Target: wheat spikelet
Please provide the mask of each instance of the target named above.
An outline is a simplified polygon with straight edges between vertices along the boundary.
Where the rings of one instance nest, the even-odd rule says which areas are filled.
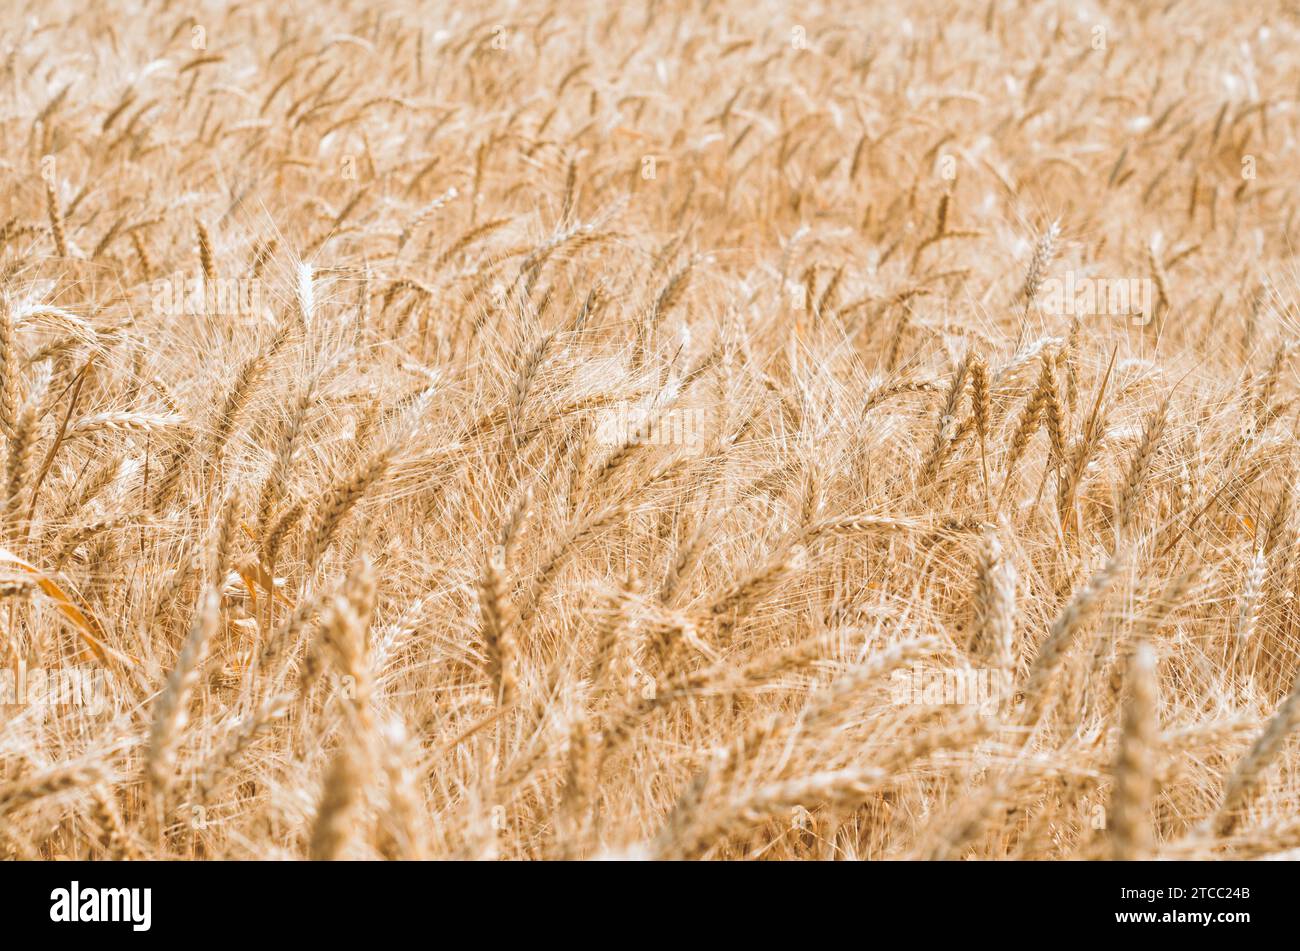
[[[343,519],[360,500],[383,476],[391,464],[392,450],[384,446],[349,475],[334,483],[317,504],[308,550],[308,563],[314,565],[330,546]]]
[[[216,280],[216,271],[211,237],[206,225],[199,219],[196,223],[197,240],[201,267],[205,286],[211,286]]]
[[[1021,290],[1020,297],[1025,311],[1032,307],[1038,295],[1051,263],[1056,253],[1056,247],[1060,232],[1059,222],[1053,222],[1043,233],[1035,243],[1034,250]]]
[[[261,538],[266,538],[272,512],[283,497],[286,486],[307,420],[307,416],[314,399],[311,387],[307,386],[300,390],[282,436],[275,458],[259,493],[257,509],[257,522]]]
[[[1244,582],[1237,615],[1234,633],[1238,650],[1244,649],[1250,642],[1258,621],[1261,596],[1263,592],[1267,569],[1267,561],[1262,548],[1252,556]]]
[[[1043,361],[1039,378],[1034,390],[1018,417],[1015,429],[1009,443],[1005,466],[1005,473],[1002,494],[1005,497],[1017,465],[1027,449],[1029,441],[1038,429],[1049,402],[1053,399],[1054,385],[1048,377],[1049,371],[1047,361]]]
[[[1111,835],[1112,857],[1118,860],[1135,860],[1149,857],[1152,850],[1152,801],[1154,793],[1153,765],[1158,732],[1155,658],[1149,644],[1139,643],[1130,657],[1127,676],[1128,692],[1124,707],[1122,733],[1115,768],[1115,784],[1108,827]]]
[[[47,215],[50,223],[51,235],[57,255],[61,258],[66,258],[70,257],[65,231],[63,212],[54,183],[48,178],[45,183],[45,192]]]
[[[0,430],[7,436],[11,436],[21,400],[18,378],[19,352],[17,348],[16,329],[12,303],[6,294],[0,302]]]
[[[184,417],[174,414],[151,414],[119,411],[101,413],[80,418],[65,431],[65,439],[107,431],[118,431],[138,433],[152,432],[183,424]]]
[[[214,589],[208,588],[203,592],[191,628],[154,708],[146,761],[146,776],[156,798],[164,798],[171,789],[176,763],[176,748],[189,715],[190,698],[198,678],[199,664],[218,621],[219,596]]]
[[[1144,426],[1141,438],[1131,457],[1125,477],[1120,486],[1120,493],[1116,508],[1116,525],[1117,535],[1121,535],[1130,524],[1134,512],[1148,479],[1153,461],[1165,428],[1170,397],[1166,396],[1160,405],[1148,418]]]
[[[1110,559],[1089,578],[1087,582],[1074,592],[1051,626],[1046,638],[1039,647],[1031,664],[1028,678],[1023,689],[1026,699],[1026,714],[1029,721],[1037,719],[1047,700],[1047,692],[1052,680],[1076,634],[1098,608],[1102,599],[1123,567],[1122,557],[1116,556]]]
[[[947,456],[955,429],[956,414],[963,394],[973,355],[968,352],[953,371],[944,404],[941,408],[934,440],[922,472],[921,481],[927,483],[934,481],[944,460]]]
[[[7,532],[13,537],[21,537],[25,532],[23,511],[26,505],[28,484],[31,480],[34,456],[39,435],[38,427],[45,387],[43,377],[30,391],[15,419],[11,437],[8,444],[8,456],[6,462],[5,504],[4,515]]]
[[[105,784],[101,784],[92,794],[92,819],[100,828],[103,833],[103,846],[110,860],[115,861],[138,859],[142,854],[125,826],[120,812],[110,790]]]
[[[763,786],[751,792],[742,800],[697,819],[697,825],[688,836],[680,833],[672,838],[659,842],[653,851],[657,858],[694,858],[705,852],[719,839],[778,814],[787,813],[798,807],[832,804],[843,807],[857,804],[873,794],[885,777],[883,770],[872,768],[826,772]]]
[[[974,624],[971,639],[971,649],[978,655],[988,657],[995,666],[1010,671],[1014,663],[1015,599],[1016,574],[1014,566],[1005,555],[996,531],[988,528],[983,536],[973,598]]]
[[[1228,835],[1236,829],[1241,820],[1241,813],[1256,797],[1265,772],[1275,761],[1288,737],[1300,724],[1300,685],[1289,693],[1247,753],[1235,767],[1226,784],[1220,806],[1213,819],[1213,829],[1219,835]]]
[[[205,802],[210,800],[224,777],[236,767],[239,757],[263,735],[273,729],[277,722],[288,713],[293,698],[286,694],[277,694],[267,699],[233,728],[220,749],[215,752],[201,771],[195,793],[196,802]]]

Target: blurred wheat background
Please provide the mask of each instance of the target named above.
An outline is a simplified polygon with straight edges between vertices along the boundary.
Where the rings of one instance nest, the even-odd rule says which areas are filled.
[[[0,16],[0,419],[4,540],[0,558],[0,854],[16,858],[576,858],[947,859],[1283,856],[1300,846],[1297,657],[1295,161],[1300,18],[1293,4],[647,2],[39,2],[8,2]],[[93,695],[37,703],[18,688],[35,672],[74,672]],[[945,689],[960,680],[997,686],[976,705]],[[1103,289],[1082,311],[1060,287]]]

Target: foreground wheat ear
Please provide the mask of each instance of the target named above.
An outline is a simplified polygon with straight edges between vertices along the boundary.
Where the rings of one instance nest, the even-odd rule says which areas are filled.
[[[0,857],[234,859],[1096,859],[1300,857],[1300,567],[1294,485],[1300,469],[1293,159],[1296,23],[1228,5],[1098,10],[1084,29],[1054,3],[1002,0],[771,13],[740,4],[416,3],[209,6],[201,13],[129,0],[5,4],[0,189]]]

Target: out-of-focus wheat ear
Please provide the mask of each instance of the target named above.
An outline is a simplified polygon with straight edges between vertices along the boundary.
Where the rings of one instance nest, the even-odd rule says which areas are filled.
[[[258,739],[272,731],[278,723],[289,711],[294,699],[293,694],[281,693],[269,697],[237,724],[230,732],[218,750],[209,759],[200,772],[194,795],[196,803],[209,802],[241,757]]]
[[[271,683],[278,683],[281,663],[289,663],[298,646],[300,636],[320,610],[319,598],[315,597],[303,597],[290,615],[283,620],[267,638],[257,662],[255,669]]]
[[[964,849],[979,838],[988,824],[1000,819],[1004,820],[1013,809],[1014,799],[1014,785],[1011,779],[1005,776],[996,780],[982,790],[976,798],[963,800],[952,819],[937,827],[933,843],[924,856],[928,861],[947,861],[961,858]]]
[[[951,202],[951,190],[945,190],[942,195],[938,204],[936,214],[936,223],[934,235],[941,236],[947,233],[949,210]]]
[[[1020,302],[1026,317],[1034,304],[1057,250],[1057,243],[1060,233],[1059,222],[1053,222],[1044,232],[1035,243],[1034,250],[1020,293]]]
[[[1156,300],[1153,306],[1155,312],[1150,316],[1154,327],[1158,330],[1163,323],[1163,315],[1172,306],[1169,291],[1169,282],[1157,248],[1155,242],[1151,241],[1146,244],[1146,256],[1156,290]]]
[[[50,222],[51,234],[57,255],[62,258],[70,257],[69,249],[66,238],[63,213],[55,185],[50,179],[46,179],[45,184],[46,204],[47,214]]]
[[[104,492],[120,476],[123,469],[124,454],[115,454],[107,457],[84,477],[77,491],[70,494],[63,509],[63,518],[69,519]]]
[[[266,265],[274,256],[278,247],[278,239],[271,238],[256,245],[250,267],[250,275],[253,280],[259,279]]]
[[[915,638],[876,652],[864,663],[834,681],[813,695],[798,716],[798,730],[813,735],[829,727],[850,708],[868,686],[921,658],[938,652],[942,645],[932,638]]]
[[[721,840],[779,814],[787,814],[799,807],[811,810],[828,805],[849,808],[858,805],[877,793],[880,785],[887,777],[883,770],[869,767],[824,772],[761,786],[732,802],[718,803],[710,809],[701,809],[690,827],[674,830],[674,835],[657,837],[652,847],[653,854],[660,859],[692,859],[700,857]]]
[[[717,621],[720,637],[725,641],[738,622],[763,598],[774,589],[789,575],[804,564],[806,553],[802,547],[796,546],[778,553],[746,577],[737,582],[710,605],[707,612]]]
[[[913,312],[910,300],[903,302],[890,340],[885,365],[886,372],[892,373],[897,366],[902,350],[902,346],[913,317]]]
[[[358,287],[357,312],[357,323],[358,331],[364,330],[370,326],[371,322],[372,304],[371,300],[373,281],[372,271],[367,263],[362,269]]]
[[[629,621],[641,591],[640,578],[634,572],[629,574],[618,588],[605,596],[596,616],[596,632],[591,663],[588,673],[593,704],[597,704],[609,695],[619,660],[620,638]]]
[[[216,628],[219,616],[220,596],[216,588],[208,587],[201,594],[196,614],[175,664],[155,705],[146,755],[145,773],[156,802],[161,808],[170,792],[176,765],[176,752],[188,715],[191,694],[198,679],[199,666],[209,641]],[[160,812],[157,818],[162,819],[164,813]]]
[[[152,260],[145,243],[137,230],[131,230],[130,235],[132,245],[137,257],[142,275],[145,281],[151,280],[153,271]]]
[[[362,751],[357,740],[348,731],[336,750],[324,778],[321,796],[312,828],[308,850],[309,858],[314,861],[333,861],[343,858],[353,838],[358,816],[363,804],[362,799],[366,777]]]
[[[506,565],[504,549],[497,547],[489,552],[478,581],[478,596],[480,615],[480,634],[487,660],[486,665],[495,698],[500,706],[507,707],[513,703],[517,684],[516,680],[514,631],[511,626],[505,579]]]
[[[712,532],[713,523],[706,511],[697,515],[697,522],[687,539],[677,548],[670,562],[660,594],[660,601],[668,606],[672,604],[683,584],[690,576]]]
[[[593,735],[586,715],[580,714],[572,723],[569,733],[567,767],[558,810],[557,828],[559,857],[566,860],[580,858],[586,847],[590,824],[589,814],[596,790],[596,739]]]
[[[152,512],[161,513],[172,499],[181,485],[188,454],[179,448],[167,453],[159,467],[160,471],[156,479],[152,484],[152,492],[149,505]]]
[[[380,852],[389,860],[419,861],[425,858],[427,850],[420,823],[425,811],[419,784],[418,768],[419,750],[409,739],[405,728],[400,721],[394,720],[386,724],[383,733],[382,766],[387,783],[387,804],[382,818],[382,832],[380,838]]]
[[[806,466],[800,499],[799,526],[805,529],[814,524],[822,509],[824,501],[823,484],[823,476],[819,465],[816,460],[809,460]]]
[[[358,626],[358,636],[355,648],[362,651],[368,648],[370,632],[378,599],[378,582],[375,572],[373,560],[367,551],[363,549],[356,554],[345,579],[341,592],[353,611],[355,621]],[[364,658],[359,653],[349,661],[351,666],[364,667]]]
[[[733,749],[710,751],[707,758],[691,780],[684,787],[668,813],[656,838],[661,854],[671,848],[670,843],[680,841],[690,830],[698,814],[702,811],[706,798],[711,794],[722,794],[718,780],[719,773],[728,767]],[[733,777],[740,767],[737,763],[737,770],[732,772]],[[771,722],[770,718],[763,722]]]
[[[76,763],[69,765],[57,766],[19,778],[0,787],[0,818],[41,799],[73,789],[95,786],[105,781],[105,769],[97,764]]]
[[[688,832],[696,816],[709,796],[721,798],[739,798],[747,780],[755,775],[761,750],[768,741],[781,735],[790,722],[788,717],[781,713],[772,713],[753,723],[731,742],[720,748],[710,751],[694,778],[687,784],[669,812],[660,835],[661,839],[675,839]]]
[[[728,668],[713,680],[707,670],[691,674],[698,686],[715,689],[736,690],[752,684],[757,684],[784,674],[801,670],[832,654],[843,636],[843,631],[834,630],[824,634],[808,637],[791,645],[779,647],[762,653],[746,663],[738,669]]]
[[[210,293],[217,276],[211,236],[203,221],[196,219],[196,229],[199,255],[206,293]]]
[[[1024,690],[1026,723],[1036,722],[1045,707],[1053,678],[1074,638],[1078,631],[1096,611],[1124,565],[1123,553],[1117,553],[1090,577],[1088,581],[1075,592],[1055,620],[1032,662]]]
[[[1158,408],[1148,416],[1141,438],[1130,460],[1126,475],[1120,487],[1120,493],[1116,508],[1116,533],[1117,541],[1123,538],[1130,524],[1141,498],[1167,421],[1171,393],[1166,396]]]
[[[373,724],[370,706],[373,678],[369,660],[369,632],[377,597],[377,586],[370,558],[363,551],[351,565],[338,594],[328,601],[322,614],[319,632],[319,647],[329,654],[333,662],[350,681],[350,709],[355,712],[358,726],[367,731]],[[305,681],[308,685],[319,674],[319,670],[307,672]]]
[[[743,784],[754,775],[762,764],[760,759],[763,748],[771,740],[781,735],[792,721],[782,711],[768,715],[754,722],[739,736],[734,739],[716,758],[710,779],[722,795],[737,795]]]
[[[530,487],[515,504],[507,515],[497,539],[497,545],[489,550],[478,581],[478,596],[481,621],[480,630],[486,653],[488,675],[494,686],[494,694],[502,707],[513,704],[517,688],[516,656],[517,652],[515,619],[508,601],[508,565],[521,533],[521,529],[531,511],[532,491]]]
[[[135,512],[120,512],[79,527],[60,538],[58,545],[55,549],[56,553],[50,563],[57,572],[78,547],[102,534],[127,525],[148,522]]]
[[[351,578],[344,581],[343,592],[327,600],[323,607],[315,641],[310,644],[300,672],[300,699],[305,706],[310,702],[312,692],[323,676],[325,662],[327,658],[346,679],[339,681],[340,690],[334,694],[334,699],[344,701],[338,705],[344,712],[355,734],[368,741],[374,722],[371,706],[372,678],[368,658],[365,621],[360,617],[354,601],[348,595]],[[309,734],[301,733],[294,737],[299,753],[305,755]]]
[[[1251,748],[1239,763],[1226,784],[1222,802],[1211,823],[1217,835],[1226,836],[1232,833],[1241,822],[1243,812],[1256,797],[1265,773],[1277,758],[1290,734],[1300,725],[1300,676],[1290,691]]]
[[[1249,676],[1248,662],[1254,652],[1256,641],[1256,632],[1267,575],[1268,561],[1264,550],[1260,548],[1253,553],[1245,574],[1231,645],[1232,665],[1242,677]]]
[[[994,732],[999,725],[996,719],[981,714],[974,713],[954,718],[933,717],[933,725],[926,726],[932,719],[928,717],[924,718],[910,737],[878,755],[878,763],[887,775],[896,775],[912,763],[940,751],[953,750],[969,747]]]
[[[1108,828],[1110,832],[1112,859],[1125,861],[1151,858],[1153,845],[1153,801],[1155,793],[1154,760],[1157,754],[1158,708],[1155,654],[1150,644],[1139,642],[1134,647],[1129,659],[1127,674],[1127,695],[1124,703],[1121,738],[1114,770],[1114,784]]]
[[[1290,355],[1292,349],[1288,343],[1278,345],[1268,366],[1255,382],[1252,392],[1247,393],[1247,404],[1255,423],[1255,431],[1260,430],[1269,422],[1274,398],[1286,361]]]
[[[990,527],[983,534],[973,599],[974,627],[971,640],[972,652],[979,656],[988,658],[996,668],[1007,671],[1015,671],[1015,625],[1016,569],[1005,554],[997,531]]]

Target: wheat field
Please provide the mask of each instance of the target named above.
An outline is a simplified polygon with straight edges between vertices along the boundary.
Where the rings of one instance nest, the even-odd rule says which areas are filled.
[[[1300,686],[1295,219],[1299,12],[1290,4],[980,2],[793,3],[681,2],[74,2],[13,0],[0,13],[0,439],[0,652],[0,855],[20,859],[1077,859],[1286,857],[1300,848]]]

